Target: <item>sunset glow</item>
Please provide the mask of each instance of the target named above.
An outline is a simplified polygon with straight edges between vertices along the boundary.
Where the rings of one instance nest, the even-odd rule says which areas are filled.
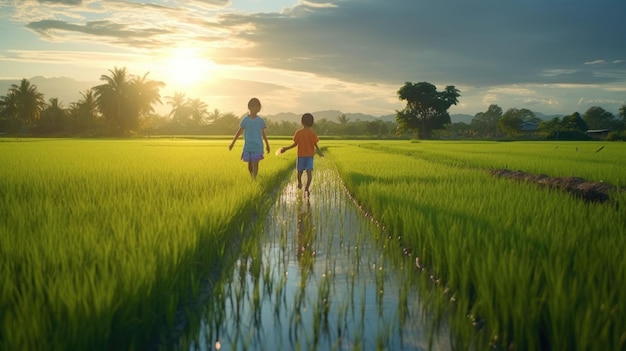
[[[199,82],[211,79],[212,74],[215,68],[215,64],[211,61],[202,57],[196,49],[184,47],[174,49],[166,60],[165,75],[167,83],[177,86],[188,86],[193,85]]]
[[[162,93],[165,97],[178,90],[224,111],[238,111],[251,95],[263,98],[265,115],[289,111],[318,111],[331,110],[380,116],[393,114],[405,106],[397,97],[397,91],[404,82],[429,82],[441,89],[450,84],[460,90],[459,103],[450,107],[450,113],[473,115],[495,103],[504,109],[523,108],[549,115],[565,115],[599,106],[614,114],[626,103],[623,92],[626,80],[626,51],[621,43],[626,42],[626,32],[620,29],[626,2],[610,0],[574,0],[570,5],[534,0],[515,2],[481,2],[469,5],[464,1],[443,2],[418,0],[394,3],[382,0],[277,0],[273,1],[241,0],[122,2],[48,0],[44,1],[10,1],[0,8],[0,28],[4,35],[0,47],[0,95],[23,78],[34,79],[46,98],[56,97],[68,104],[80,100],[80,91],[99,84],[98,78],[116,67],[126,67],[131,75],[146,75],[165,83]]]

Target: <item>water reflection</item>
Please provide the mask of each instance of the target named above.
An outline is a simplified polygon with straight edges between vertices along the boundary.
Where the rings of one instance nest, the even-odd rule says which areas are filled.
[[[309,196],[304,196],[295,185],[295,180],[286,187],[273,207],[258,232],[243,244],[243,253],[232,272],[217,284],[198,331],[188,348],[194,350],[370,350],[380,349],[395,350],[417,350],[428,349],[431,333],[424,326],[424,316],[415,284],[403,270],[392,267],[385,253],[373,239],[376,229],[359,212],[341,190],[337,175],[332,170],[316,170],[318,179],[325,179],[313,188]],[[449,345],[436,339],[432,349],[443,350],[450,349]]]
[[[311,214],[310,196],[304,196],[301,192],[297,191],[297,205],[298,209],[297,214],[297,229],[298,251],[297,256],[301,266],[301,275],[306,276],[311,269],[315,255],[315,251],[313,247],[314,233],[314,221]]]

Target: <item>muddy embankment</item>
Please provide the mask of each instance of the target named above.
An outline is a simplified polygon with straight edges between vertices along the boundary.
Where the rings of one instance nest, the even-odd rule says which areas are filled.
[[[530,182],[549,188],[567,192],[571,194],[575,197],[583,200],[586,202],[603,203],[608,202],[618,205],[617,202],[611,200],[610,194],[618,191],[622,192],[626,190],[603,182],[591,182],[579,177],[553,177],[543,174],[533,174],[520,171],[513,171],[505,169],[490,170],[490,173],[495,176]]]

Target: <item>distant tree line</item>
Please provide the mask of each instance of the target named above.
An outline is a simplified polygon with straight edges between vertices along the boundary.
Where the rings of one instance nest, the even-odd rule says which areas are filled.
[[[181,92],[175,92],[173,96],[165,97],[165,101],[171,108],[168,115],[155,114],[154,105],[161,102],[160,89],[164,86],[163,82],[148,79],[147,74],[140,77],[129,74],[126,69],[117,67],[100,77],[102,84],[80,93],[82,98],[66,107],[55,97],[46,102],[43,94],[26,79],[22,79],[19,84],[13,84],[5,95],[0,97],[0,133],[6,135],[59,136],[94,137],[105,136],[162,135],[230,135],[239,128],[240,117],[231,112],[223,113],[216,109],[209,111],[207,104],[199,99],[190,98]],[[372,121],[352,121],[344,115],[339,115],[336,122],[322,119],[316,121],[315,126],[319,133],[325,135],[366,135],[380,137],[395,136],[396,126],[394,122]],[[267,120],[269,135],[292,135],[300,126],[299,122],[277,121]]]
[[[438,137],[446,138],[495,139],[531,139],[554,140],[593,140],[589,132],[593,131],[605,135],[607,140],[626,140],[626,105],[621,106],[618,117],[600,107],[591,107],[581,115],[578,111],[570,115],[555,117],[548,121],[538,118],[531,110],[511,108],[504,113],[500,106],[493,104],[484,112],[480,112],[475,115],[469,124],[460,122],[448,125],[446,129],[439,132]]]
[[[129,74],[125,68],[116,68],[99,78],[103,83],[80,93],[82,98],[66,107],[55,97],[46,102],[43,94],[25,78],[10,87],[6,95],[0,97],[0,133],[6,135],[59,136],[93,137],[104,136],[161,135],[229,135],[238,129],[240,117],[231,112],[223,113],[216,109],[209,111],[207,104],[199,99],[186,97],[185,93],[177,92],[173,96],[164,98],[171,109],[168,115],[155,114],[154,104],[162,104],[160,90],[166,83],[148,79],[148,74],[137,76]],[[477,139],[526,138],[564,140],[582,140],[590,137],[585,133],[590,129],[610,129],[609,139],[626,140],[626,106],[622,106],[619,112],[619,118],[599,107],[592,107],[582,115],[576,112],[569,116],[558,117],[548,121],[539,120],[531,110],[513,108],[505,112],[497,105],[492,105],[484,112],[477,113],[470,123],[451,123],[448,111],[451,105],[457,104],[461,93],[453,86],[448,86],[440,93],[435,86],[427,82],[413,83],[408,82],[398,90],[398,98],[406,103],[406,108],[396,112],[396,121],[353,121],[344,114],[337,115],[336,120],[320,119],[315,121],[314,129],[322,136],[364,137],[379,138],[473,138]],[[268,135],[292,135],[300,126],[299,121],[274,121],[268,118]],[[527,130],[522,127],[528,124],[535,127]]]
[[[397,91],[399,99],[406,102],[406,106],[402,111],[397,111],[396,118],[400,132],[417,134],[418,138],[496,139],[536,139],[559,140],[590,140],[589,131],[604,132],[609,140],[626,140],[626,104],[620,108],[618,117],[600,107],[591,107],[581,116],[577,111],[568,116],[556,117],[549,121],[540,120],[533,112],[527,109],[512,108],[504,112],[500,106],[493,104],[488,107],[487,111],[477,113],[473,118],[470,124],[462,123],[451,123],[448,111],[450,106],[457,103],[461,93],[453,86],[447,86],[443,91],[438,92],[435,86],[427,82],[413,83],[408,82]]]

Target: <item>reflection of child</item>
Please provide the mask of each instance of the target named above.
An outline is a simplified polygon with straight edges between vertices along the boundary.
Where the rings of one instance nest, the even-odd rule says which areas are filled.
[[[318,136],[312,128],[314,121],[313,115],[309,113],[305,113],[301,119],[302,128],[296,131],[293,137],[294,143],[286,147],[280,148],[280,153],[282,153],[297,146],[297,172],[298,188],[302,188],[302,175],[306,170],[307,176],[307,181],[305,187],[305,193],[309,194],[309,188],[312,180],[313,160],[315,153],[323,157],[323,155],[317,144],[319,140]]]
[[[244,137],[244,145],[241,159],[248,163],[248,170],[254,179],[258,173],[259,162],[264,158],[263,153],[263,140],[265,143],[267,152],[270,152],[269,143],[265,131],[266,126],[265,122],[261,117],[257,115],[261,108],[261,102],[256,98],[252,98],[248,103],[249,115],[242,119],[240,126],[229,146],[230,151],[243,131]]]
[[[312,264],[315,253],[313,246],[314,233],[313,228],[313,221],[311,217],[311,205],[308,197],[305,197],[305,201],[298,195],[298,207],[297,220],[298,228],[297,232],[298,246],[298,251],[297,256],[300,262],[303,266],[303,268],[308,267]]]

